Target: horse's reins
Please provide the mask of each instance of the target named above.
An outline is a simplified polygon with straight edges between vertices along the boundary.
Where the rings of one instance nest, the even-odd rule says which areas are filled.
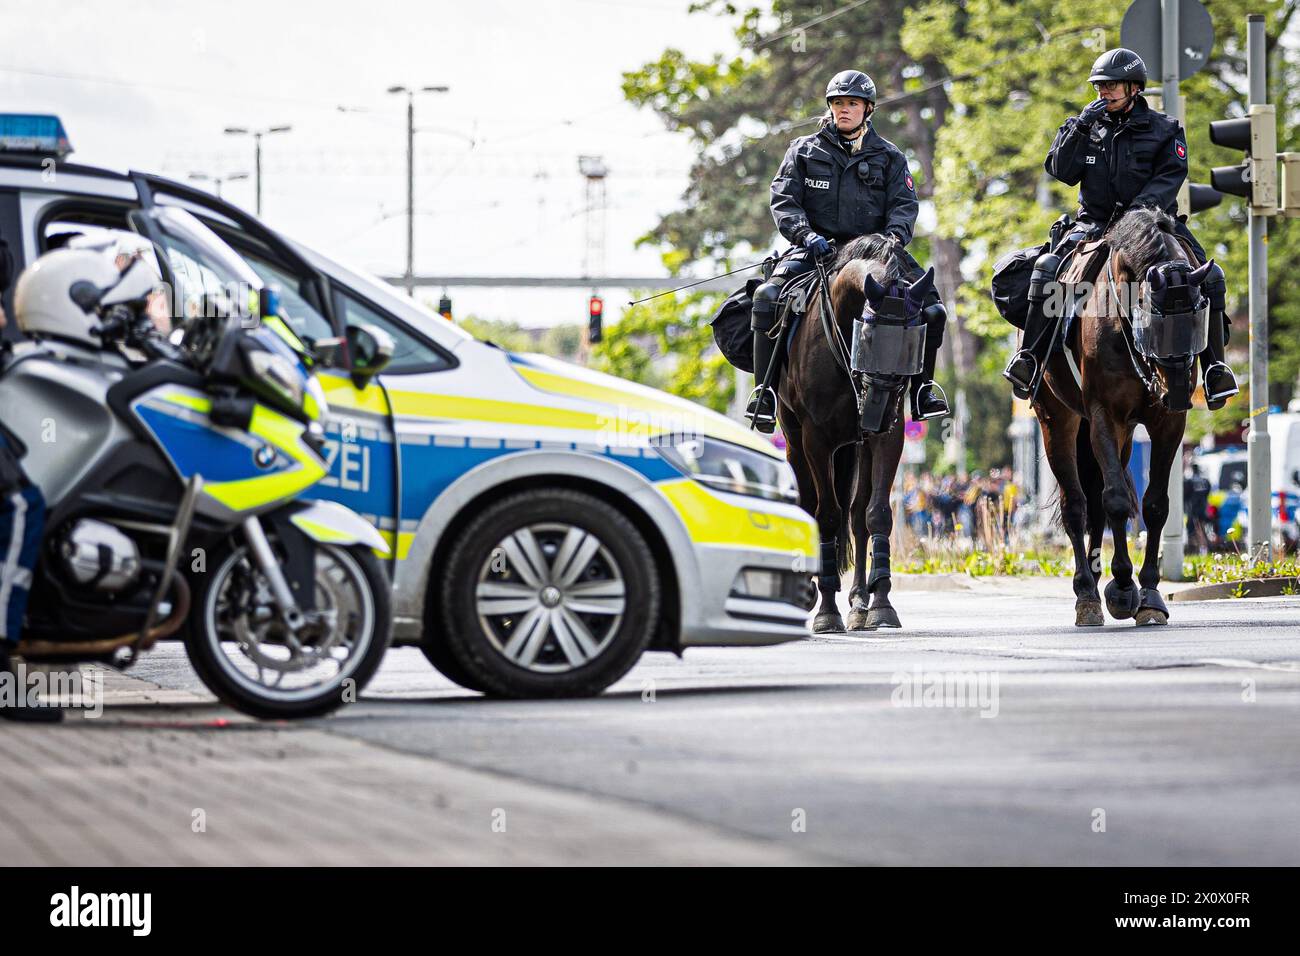
[[[779,256],[770,256],[758,262],[686,284],[682,286],[660,292],[640,299],[627,301],[629,306],[633,306],[660,297],[673,294],[715,280],[763,266],[770,262],[774,265],[793,253],[800,250],[798,246],[792,246]]]
[[[849,377],[852,388],[856,395],[857,389],[852,375],[850,350],[834,317],[829,287],[828,275],[822,262],[818,259],[816,264],[823,300],[823,306],[820,310],[823,330],[837,363]]]
[[[1123,300],[1120,296],[1114,277],[1113,263],[1115,255],[1107,254],[1106,276],[1109,293],[1114,298],[1121,323],[1122,336],[1135,371],[1151,394],[1158,394],[1158,383],[1154,370],[1150,369],[1137,353],[1133,337],[1131,319],[1126,313]]]

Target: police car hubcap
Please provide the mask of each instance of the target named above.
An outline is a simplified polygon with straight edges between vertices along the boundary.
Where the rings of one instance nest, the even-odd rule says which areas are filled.
[[[476,586],[476,607],[481,628],[496,650],[511,662],[532,671],[550,673],[569,671],[590,661],[603,652],[615,636],[626,610],[625,580],[619,564],[600,539],[584,529],[561,523],[540,523],[516,530],[498,542],[485,559]]]

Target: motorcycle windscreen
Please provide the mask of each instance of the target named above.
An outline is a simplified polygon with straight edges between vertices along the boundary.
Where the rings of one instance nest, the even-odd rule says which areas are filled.
[[[1131,312],[1135,344],[1143,355],[1160,359],[1181,358],[1198,354],[1206,348],[1208,341],[1209,309],[1208,300],[1203,300],[1201,307],[1195,310],[1166,313],[1148,310],[1136,305]]]
[[[868,374],[888,376],[910,376],[922,372],[925,346],[926,324],[918,320],[909,325],[906,320],[867,315],[855,321],[851,358],[851,366],[854,370]]]

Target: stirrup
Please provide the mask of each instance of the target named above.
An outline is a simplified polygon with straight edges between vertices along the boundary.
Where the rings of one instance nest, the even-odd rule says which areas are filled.
[[[1040,376],[1040,363],[1036,355],[1029,349],[1022,348],[1015,353],[1002,372],[1003,376],[1012,386],[1015,397],[1025,400],[1029,400],[1034,390],[1034,386]],[[1028,383],[1022,382],[1011,374],[1012,366],[1023,357],[1028,357],[1032,364]]]
[[[1204,369],[1203,376],[1203,386],[1207,403],[1212,402],[1223,402],[1240,392],[1232,369],[1226,363],[1216,361]],[[1221,368],[1225,370],[1232,385],[1230,389],[1217,392],[1211,394],[1207,388],[1211,372]]]
[[[936,380],[930,379],[920,385],[912,398],[912,416],[914,421],[920,421],[944,417],[951,414],[951,408],[945,392]],[[942,403],[943,408],[931,412],[927,414],[921,414],[919,406],[921,394],[925,389],[930,389],[933,397]]]
[[[766,434],[773,433],[776,423],[775,415],[776,399],[775,390],[768,386],[759,385],[753,390],[748,402],[745,417],[754,429]],[[771,397],[771,412],[766,412],[763,407],[763,400],[768,393]]]

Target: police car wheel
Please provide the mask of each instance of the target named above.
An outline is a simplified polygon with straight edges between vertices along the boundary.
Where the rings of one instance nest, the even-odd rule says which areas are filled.
[[[489,695],[518,698],[595,696],[630,670],[649,643],[659,619],[660,587],[654,558],[640,532],[620,511],[597,497],[578,491],[554,488],[517,493],[488,506],[460,534],[451,548],[441,585],[444,651],[466,677]]]

